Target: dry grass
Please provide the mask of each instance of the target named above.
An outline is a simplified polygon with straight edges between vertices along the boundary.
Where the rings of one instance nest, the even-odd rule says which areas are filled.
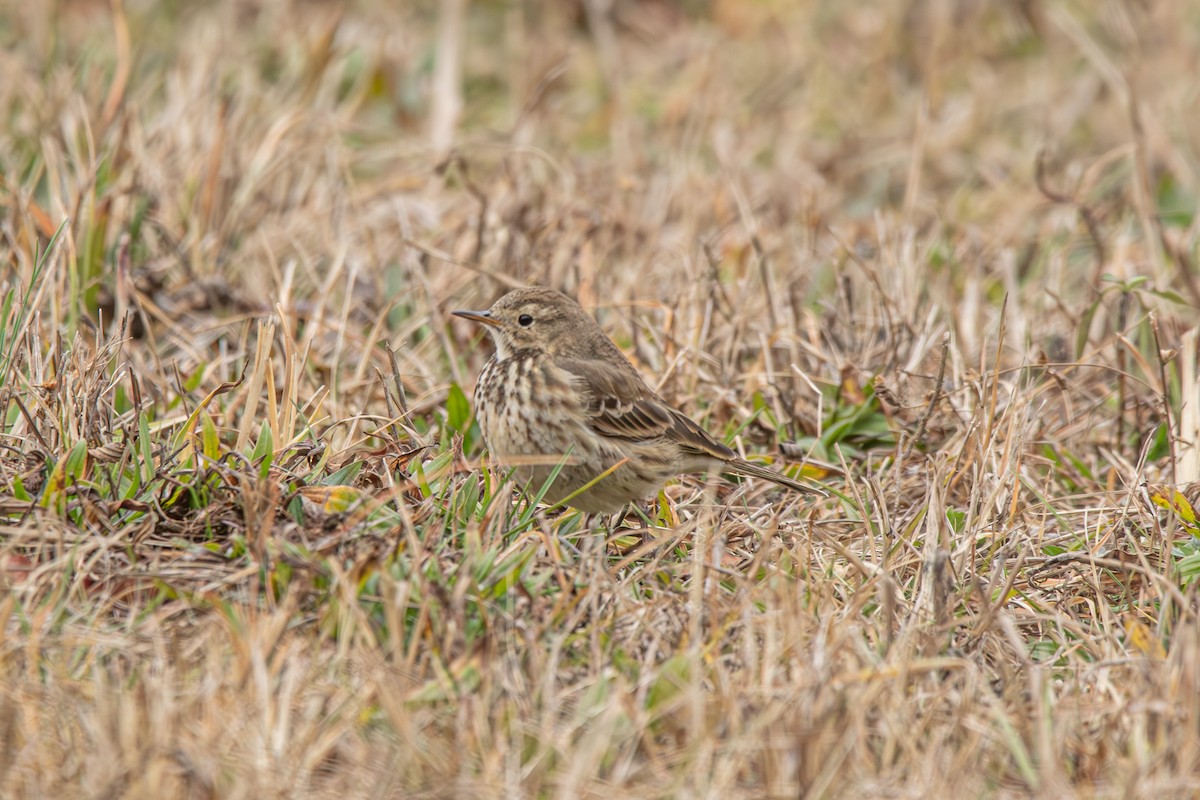
[[[0,2],[0,279],[0,581],[0,795],[7,797],[823,797],[1192,796],[1200,791],[1200,634],[1197,597],[1200,408],[1195,328],[1200,297],[1196,88],[1200,9],[1194,3],[649,1],[466,3],[465,20],[439,23],[436,4],[176,3]],[[679,482],[656,500],[640,533],[585,530],[583,518],[531,508],[497,475],[476,469],[480,445],[464,400],[488,349],[446,310],[479,306],[517,281],[555,285],[577,295],[672,400],[749,453],[781,453],[824,481],[834,496],[811,505],[760,483]]]

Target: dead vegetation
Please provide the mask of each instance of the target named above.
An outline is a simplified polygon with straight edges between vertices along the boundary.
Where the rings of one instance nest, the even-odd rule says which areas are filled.
[[[0,795],[7,797],[822,797],[1193,796],[1200,788],[1200,639],[1194,578],[1200,568],[1200,389],[1197,384],[1198,222],[1194,80],[1200,12],[1194,3],[634,2],[467,3],[461,23],[439,21],[437,4],[182,3],[0,3],[0,280],[0,581]],[[585,530],[580,516],[529,507],[498,474],[477,470],[480,444],[466,398],[488,348],[447,310],[481,305],[521,281],[575,293],[668,397],[748,454],[781,454],[823,480],[833,497],[810,504],[761,483],[679,482],[648,508],[640,531]],[[461,58],[461,81],[437,59]]]

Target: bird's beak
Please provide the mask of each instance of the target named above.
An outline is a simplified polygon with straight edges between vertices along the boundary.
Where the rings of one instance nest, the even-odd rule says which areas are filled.
[[[462,318],[491,327],[499,327],[500,323],[490,315],[490,311],[478,311],[458,310],[452,312],[453,315]]]

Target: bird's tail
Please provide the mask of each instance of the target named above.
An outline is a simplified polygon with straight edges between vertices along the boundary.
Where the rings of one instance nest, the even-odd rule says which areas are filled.
[[[828,493],[812,485],[801,483],[784,475],[757,464],[741,459],[731,459],[723,466],[736,473],[765,479],[798,492],[828,496]]]

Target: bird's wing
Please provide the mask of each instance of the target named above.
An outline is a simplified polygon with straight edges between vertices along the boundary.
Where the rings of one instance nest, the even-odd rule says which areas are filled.
[[[589,424],[598,435],[634,441],[668,437],[695,453],[725,460],[735,457],[734,452],[711,436],[696,423],[658,397],[631,367],[622,368],[601,361],[562,359],[556,362],[570,374],[576,386],[586,397],[585,410],[589,417]]]

